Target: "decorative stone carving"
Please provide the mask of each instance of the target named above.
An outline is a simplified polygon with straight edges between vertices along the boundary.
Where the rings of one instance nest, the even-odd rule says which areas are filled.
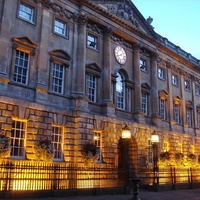
[[[77,21],[75,22],[86,24],[88,19],[88,16],[83,12],[79,13],[74,13],[74,21]]]
[[[104,27],[103,34],[105,35],[108,34],[106,35],[110,35],[114,32],[113,31],[111,27],[106,27],[105,29]]]
[[[98,26],[97,24],[93,24],[89,22],[88,21],[87,28],[88,28],[95,32],[99,33],[98,34],[102,32],[102,31]]]
[[[107,8],[109,12],[128,22],[135,26],[137,28],[139,28],[139,24],[135,18],[133,14],[133,12],[131,8],[129,8],[129,6],[125,4],[116,4],[118,5],[113,6],[115,5],[107,5]]]
[[[44,7],[50,9],[51,9],[56,13],[63,17],[65,17],[69,19],[72,18],[73,15],[67,11],[67,10],[60,6],[54,3],[54,0],[35,0],[35,4],[36,3],[40,4],[39,3]]]
[[[111,38],[112,40],[119,43],[119,44],[124,46],[130,49],[133,49],[133,45],[130,43],[126,41],[122,38],[115,35],[112,35]]]

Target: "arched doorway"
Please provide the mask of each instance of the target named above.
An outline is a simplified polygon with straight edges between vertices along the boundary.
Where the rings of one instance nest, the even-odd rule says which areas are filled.
[[[134,137],[129,138],[131,139],[124,139],[120,138],[119,140],[118,147],[118,163],[119,177],[120,181],[122,181],[126,183],[127,186],[129,183],[129,179],[132,178],[136,177],[137,173],[138,155],[138,150],[136,141]]]

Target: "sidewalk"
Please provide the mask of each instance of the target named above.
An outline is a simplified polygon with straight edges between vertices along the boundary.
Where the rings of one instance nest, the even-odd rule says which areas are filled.
[[[144,190],[140,190],[139,194],[138,196],[140,200],[200,200],[200,188],[198,189],[178,190],[165,191],[155,192]],[[104,195],[100,196],[78,196],[60,197],[56,197],[36,198],[19,198],[15,200],[43,200],[41,199],[50,200],[129,200],[133,199],[133,195]]]

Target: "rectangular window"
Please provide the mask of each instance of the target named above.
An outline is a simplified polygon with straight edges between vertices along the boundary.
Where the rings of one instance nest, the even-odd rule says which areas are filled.
[[[192,124],[192,109],[188,108],[187,109],[186,111],[187,115],[187,122],[188,126],[190,126],[191,128]]]
[[[62,151],[63,147],[63,133],[62,129],[63,131],[62,127],[54,126],[53,125],[52,136],[52,142],[54,146],[54,153],[55,151],[54,159],[57,160],[63,160],[63,155]]]
[[[63,94],[64,86],[64,69],[63,65],[57,64],[58,63],[53,63],[52,81],[52,91],[58,93]]]
[[[25,148],[26,130],[26,122],[17,120],[13,120],[12,123],[11,139],[11,157],[25,158]]]
[[[64,36],[68,35],[67,34],[67,24],[60,20],[56,19],[55,18],[54,25],[54,32]]]
[[[148,143],[148,164],[153,164],[153,152],[151,140],[149,138]]]
[[[87,46],[89,47],[97,50],[98,48],[98,38],[95,36],[91,34],[88,34],[87,37]]]
[[[146,60],[142,59],[140,59],[140,69],[143,71],[147,71],[147,65]]]
[[[146,113],[144,114],[147,115],[148,115],[148,95],[146,93],[142,93],[142,112]]]
[[[160,99],[160,113],[162,120],[166,120],[167,119],[166,114],[166,101],[162,99]]]
[[[174,107],[175,121],[177,124],[180,124],[180,106],[177,104],[175,104]]]
[[[94,138],[93,136],[94,143],[96,146],[98,150],[99,154],[98,162],[102,162],[102,153],[101,148],[102,150],[102,145],[101,132],[94,132]]]
[[[176,75],[172,75],[172,84],[176,85],[177,87],[178,83],[178,76]]]
[[[163,79],[164,79],[164,69],[160,68],[158,68],[158,78]]]
[[[19,8],[19,17],[24,19],[28,21],[33,23],[34,21],[34,9],[33,7],[28,5],[21,2]]]
[[[186,80],[184,82],[184,86],[186,91],[190,91],[190,82]]]
[[[88,73],[87,78],[87,92],[91,103],[92,102],[96,102],[97,98],[96,95],[97,97],[96,93],[97,95],[97,80],[96,76],[90,75]]]
[[[26,84],[28,83],[28,76],[30,61],[29,54],[26,53],[18,50],[16,50],[15,64],[14,73],[14,81],[19,83]]]
[[[200,95],[200,86],[199,85],[195,85],[195,91],[196,95]]]

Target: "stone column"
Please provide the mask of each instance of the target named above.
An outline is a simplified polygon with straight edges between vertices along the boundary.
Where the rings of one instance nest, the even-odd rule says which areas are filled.
[[[167,84],[168,84],[169,96],[169,102],[168,106],[169,104],[168,110],[169,116],[170,128],[172,131],[175,123],[174,116],[174,105],[172,93],[172,78],[171,67],[171,63],[167,63],[167,69],[168,67],[167,74],[168,78],[167,76],[168,81]]]
[[[193,116],[194,130],[195,134],[197,137],[198,124],[198,120],[197,109],[198,111],[197,107],[199,103],[197,99],[196,97],[195,99],[196,94],[195,89],[195,80],[193,76],[191,79],[191,89],[192,95],[193,109],[193,113],[192,118]]]
[[[78,27],[78,42],[76,58],[77,58],[76,73],[76,78],[75,82],[76,88],[76,95],[79,97],[85,97],[86,88],[85,87],[85,74],[86,56],[86,36],[87,38],[86,32],[86,28],[87,16],[83,13],[82,13],[77,17]]]
[[[13,48],[10,45],[11,30],[13,26],[12,22],[11,13],[13,13],[13,8],[17,8],[12,6],[11,6],[11,1],[2,1],[1,6],[3,7],[2,10],[1,15],[3,15],[2,19],[1,17],[0,38],[0,42],[1,46],[0,51],[0,82],[6,84],[9,82],[9,73],[11,65],[7,62],[11,59],[11,53],[9,56],[9,52],[13,52],[9,49]],[[13,3],[12,5],[16,5],[16,3]],[[7,90],[7,85],[5,88],[5,90]],[[1,90],[3,89],[2,87]]]
[[[104,29],[103,52],[103,75],[102,79],[103,83],[102,82],[103,88],[103,94],[102,105],[104,109],[104,113],[108,116],[115,116],[115,109],[113,103],[111,99],[111,86],[112,88],[111,79],[111,59],[112,55],[111,50],[111,37],[112,31],[110,27],[106,27],[108,28]],[[114,93],[113,95],[115,95]]]
[[[72,86],[71,84],[72,90],[72,94],[73,98],[72,101],[76,101],[74,103],[77,107],[73,108],[76,110],[88,111],[88,102],[89,100],[86,93],[86,72],[85,68],[86,66],[86,42],[87,36],[86,32],[87,16],[85,13],[81,13],[77,15],[75,13],[74,18],[74,24],[73,47],[74,51],[73,57],[72,76],[71,75],[72,81]]]
[[[144,121],[144,115],[141,111],[141,83],[140,60],[140,45],[138,44],[134,44],[133,46],[134,50],[133,54],[134,64],[133,69],[134,67],[134,80],[135,84],[134,89],[134,110],[133,115],[137,121],[138,120],[140,122]]]
[[[47,99],[49,72],[47,71],[48,67],[47,68],[49,56],[47,53],[43,54],[45,53],[43,52],[48,52],[49,36],[49,28],[50,18],[50,14],[47,10],[43,9],[41,13],[42,14],[41,29],[40,41],[38,59],[38,72],[37,76],[38,76],[37,80],[36,91],[36,100],[37,102],[46,101]]]
[[[180,108],[180,116],[182,120],[183,127],[183,131],[185,132],[188,126],[187,122],[186,111],[185,96],[185,89],[184,76],[183,72],[181,72],[180,81],[180,88],[181,96],[182,100]]]
[[[157,80],[158,82],[157,71],[157,54],[156,52],[152,52],[151,57],[150,67],[151,79],[151,99],[152,115],[152,119],[153,123],[157,125],[160,124],[159,110],[159,106],[158,91],[158,85]]]

